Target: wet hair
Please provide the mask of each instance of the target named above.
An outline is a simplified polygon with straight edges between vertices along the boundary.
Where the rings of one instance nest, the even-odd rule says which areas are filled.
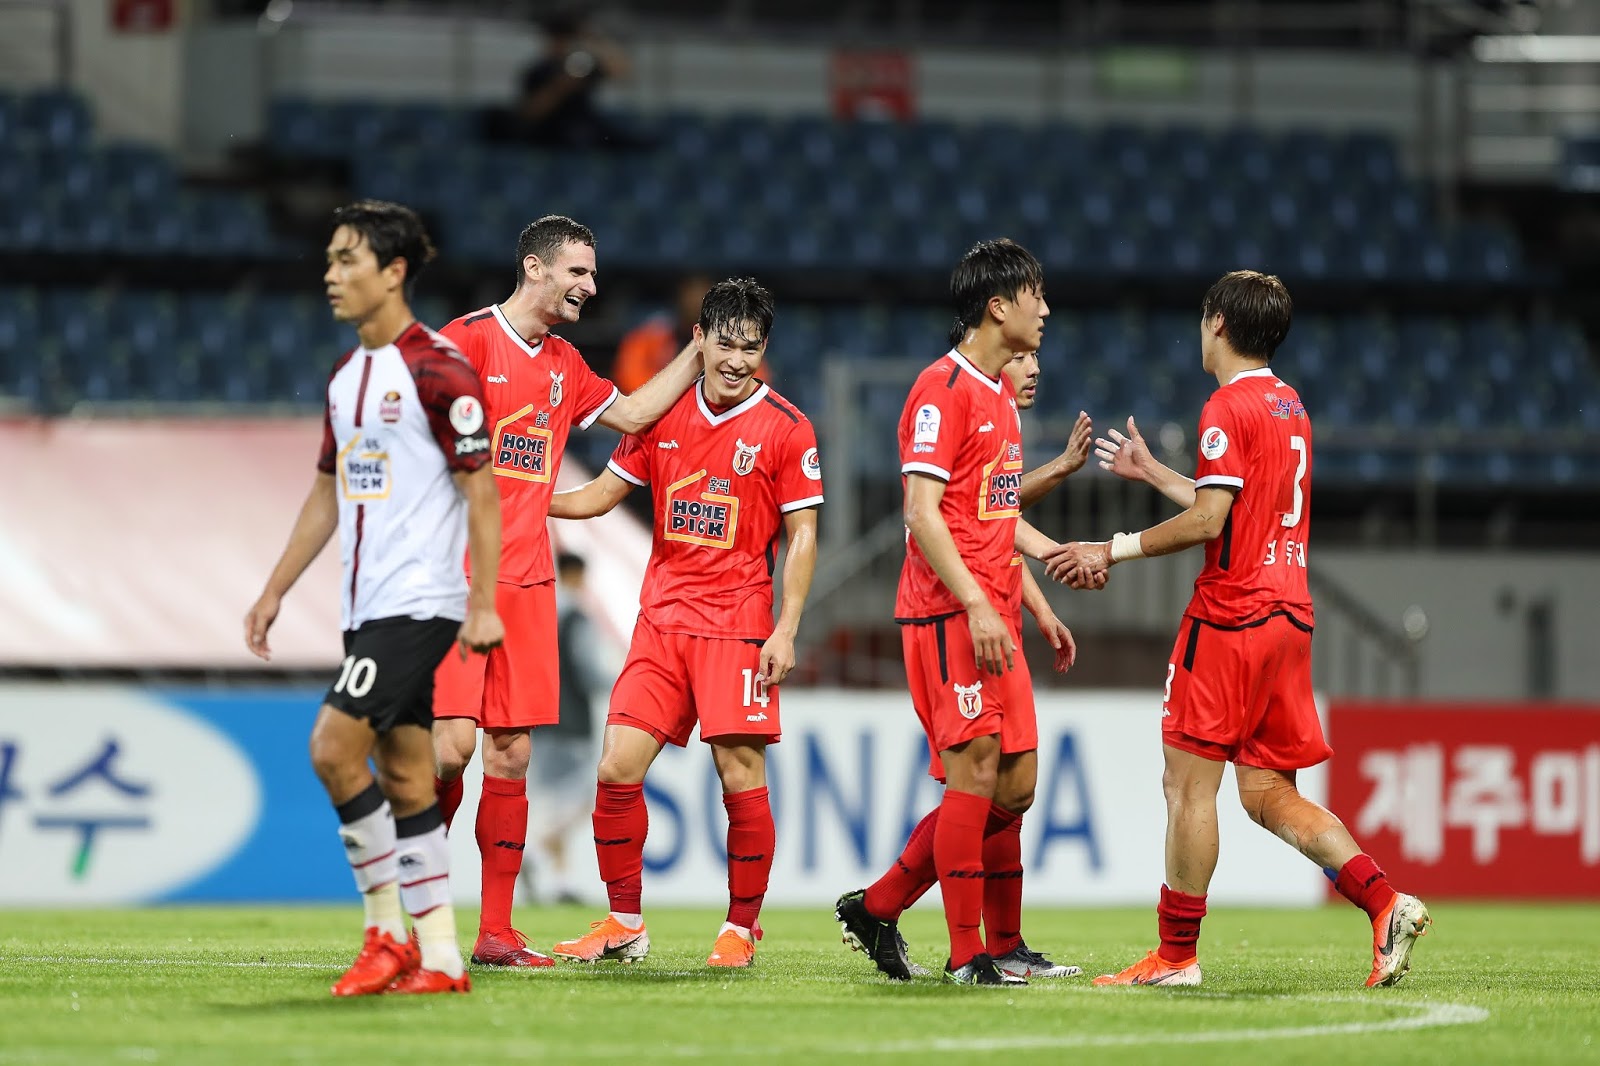
[[[410,208],[400,204],[376,200],[360,200],[334,210],[332,218],[332,231],[346,225],[362,235],[375,255],[380,270],[396,259],[404,259],[406,263],[405,289],[408,293],[425,265],[435,257],[435,248],[418,214]]]
[[[749,321],[757,326],[760,341],[764,343],[769,336],[774,314],[774,302],[771,293],[751,277],[727,279],[717,283],[710,288],[702,302],[698,322],[703,333],[708,337],[715,333],[733,336],[735,326]]]
[[[952,346],[958,344],[967,330],[983,322],[989,300],[997,296],[1011,301],[1024,289],[1043,291],[1043,267],[1029,251],[1010,239],[1001,238],[977,243],[962,256],[951,276],[950,289],[956,315],[950,334]]]
[[[527,225],[520,234],[517,245],[517,287],[521,286],[524,274],[523,264],[528,255],[537,256],[547,267],[565,245],[571,243],[594,247],[596,243],[594,233],[587,227],[566,216],[556,215],[546,215]]]
[[[1222,315],[1225,334],[1231,348],[1240,355],[1270,360],[1289,332],[1292,320],[1293,301],[1279,277],[1250,270],[1238,270],[1224,275],[1207,291],[1202,303],[1202,318],[1208,322],[1215,315]]]

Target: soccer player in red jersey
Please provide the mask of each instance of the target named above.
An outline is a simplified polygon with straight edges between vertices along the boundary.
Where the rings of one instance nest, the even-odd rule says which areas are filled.
[[[1020,834],[1023,816],[1033,803],[1037,774],[1037,751],[1004,751],[1011,771],[998,781],[983,840],[984,877],[982,918],[987,952],[1000,970],[1024,979],[1070,977],[1082,973],[1078,967],[1057,963],[1027,945],[1020,932],[1023,877]],[[936,806],[914,829],[902,853],[878,881],[866,889],[845,894],[836,902],[835,913],[849,945],[868,954],[882,974],[903,981],[926,971],[912,962],[898,928],[898,917],[938,881],[932,845],[940,810]],[[1081,411],[1061,455],[1021,477],[1020,508],[1031,507],[1086,463],[1092,434],[1092,421]],[[1056,651],[1055,670],[1064,674],[1075,661],[1076,647],[1069,629],[1058,619],[1017,551],[1012,563],[1021,569],[1022,600],[1011,623],[1020,645],[1022,605],[1033,614],[1042,634]],[[1036,350],[1017,352],[1002,368],[1016,395],[1018,410],[1030,409],[1035,404],[1040,368]],[[1005,675],[1007,711],[1015,719],[1034,716],[1032,680],[1026,660],[1019,653],[1013,670]],[[942,782],[946,777],[937,752],[933,753],[930,774]],[[959,325],[950,338],[953,346],[962,343],[966,328]]]
[[[600,871],[607,884],[610,913],[586,934],[552,948],[557,956],[585,962],[642,960],[650,949],[641,904],[641,871],[647,824],[642,781],[666,743],[684,746],[697,723],[720,777],[729,824],[727,842],[730,907],[706,964],[715,967],[749,966],[761,934],[758,919],[772,864],[775,833],[766,785],[765,748],[780,738],[778,687],[795,665],[794,641],[815,567],[817,510],[824,498],[815,434],[807,418],[757,377],[773,320],[772,297],[749,278],[720,281],[706,295],[693,336],[705,367],[702,382],[649,431],[623,440],[604,472],[583,487],[555,495],[550,513],[555,517],[585,518],[607,513],[636,486],[654,485],[655,530],[630,651],[611,698],[592,820]],[[788,537],[780,616],[772,623],[773,572],[780,526]]]
[[[1130,418],[1127,435],[1097,441],[1102,465],[1125,478],[1147,482],[1186,510],[1138,534],[1118,533],[1110,542],[1069,544],[1052,553],[1050,573],[1074,583],[1124,561],[1204,546],[1205,560],[1169,660],[1163,701],[1164,787],[1168,809],[1166,877],[1157,909],[1160,947],[1119,973],[1100,976],[1094,984],[1199,985],[1202,979],[1196,950],[1207,889],[1219,852],[1215,799],[1226,762],[1234,762],[1240,800],[1252,819],[1331,873],[1338,891],[1368,915],[1375,949],[1367,987],[1395,984],[1406,974],[1416,938],[1426,933],[1431,919],[1422,901],[1394,890],[1337,817],[1297,792],[1295,773],[1330,757],[1313,699],[1310,662],[1313,609],[1307,581],[1312,430],[1301,398],[1269,366],[1293,316],[1290,296],[1278,278],[1248,270],[1226,274],[1208,291],[1201,308],[1202,365],[1220,384],[1201,412],[1197,476],[1191,481],[1154,460]]]
[[[526,843],[528,812],[526,785],[531,729],[559,720],[559,682],[553,557],[546,526],[550,498],[570,430],[598,423],[625,433],[641,431],[661,416],[695,379],[699,363],[689,346],[661,374],[627,397],[592,371],[576,348],[550,330],[578,320],[585,302],[596,293],[595,239],[589,229],[563,216],[546,216],[526,226],[518,241],[519,284],[508,300],[457,319],[443,329],[482,378],[491,432],[488,454],[502,503],[506,533],[495,598],[508,632],[504,645],[486,657],[440,665],[435,702],[436,787],[448,827],[461,801],[461,775],[476,746],[481,725],[484,780],[475,826],[482,864],[482,907],[472,961],[475,965],[523,967],[551,965],[554,960],[532,949],[511,924],[512,898]]]
[[[491,595],[468,589],[460,561],[469,543],[473,565],[493,583],[500,543],[499,504],[487,463],[488,436],[479,381],[453,344],[415,321],[405,292],[434,252],[418,216],[400,205],[365,200],[336,211],[324,282],[336,319],[355,324],[360,345],[339,360],[329,378],[319,472],[282,556],[244,622],[251,652],[269,660],[267,636],[284,596],[338,529],[343,563],[342,617],[346,657],[311,730],[311,761],[338,813],[342,842],[364,900],[367,931],[357,960],[332,988],[334,996],[469,991],[450,904],[446,834],[431,784],[434,668],[456,642],[463,657],[499,646],[504,632]],[[412,914],[416,948],[407,938],[401,909]]]

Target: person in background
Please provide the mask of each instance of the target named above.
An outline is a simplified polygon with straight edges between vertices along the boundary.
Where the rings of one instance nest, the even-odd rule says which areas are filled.
[[[680,350],[698,322],[701,304],[712,282],[705,274],[693,273],[681,278],[677,286],[675,314],[663,311],[650,316],[627,333],[618,346],[612,378],[625,393],[647,381],[669,363]]]
[[[544,17],[541,24],[546,38],[546,51],[522,73],[518,96],[511,110],[510,127],[516,138],[549,147],[582,148],[627,148],[643,146],[640,138],[599,107],[596,97],[601,84],[608,79],[626,79],[632,66],[624,50],[591,29],[587,16],[573,8]]]

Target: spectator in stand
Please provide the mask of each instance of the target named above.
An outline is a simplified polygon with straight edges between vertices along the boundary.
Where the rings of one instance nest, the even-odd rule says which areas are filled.
[[[542,19],[547,50],[523,72],[518,96],[510,112],[510,131],[515,138],[550,147],[579,148],[627,148],[643,146],[642,139],[600,108],[596,98],[601,84],[608,79],[626,79],[632,68],[626,53],[612,41],[592,30],[587,16],[572,8]]]
[[[612,374],[614,382],[626,392],[646,382],[669,363],[689,337],[699,318],[701,304],[712,283],[705,275],[696,273],[683,276],[678,283],[675,312],[662,311],[652,315],[636,326],[624,336],[618,347]]]

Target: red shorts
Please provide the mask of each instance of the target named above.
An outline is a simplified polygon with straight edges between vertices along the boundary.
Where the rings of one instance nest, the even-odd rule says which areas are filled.
[[[1293,770],[1316,765],[1333,755],[1324,738],[1314,699],[1310,664],[1311,632],[1285,614],[1272,614],[1259,623],[1236,629],[1223,628],[1185,616],[1169,662],[1167,690],[1163,705],[1162,736],[1164,744],[1213,760],[1277,770]]]
[[[496,609],[507,632],[503,645],[484,655],[470,654],[464,663],[454,648],[443,659],[435,674],[434,717],[473,719],[481,728],[524,729],[557,723],[559,716],[559,672],[557,648],[557,617],[554,581],[525,586],[501,583],[496,589]]]
[[[636,623],[627,658],[612,692],[607,725],[626,725],[649,732],[661,743],[685,746],[698,721],[702,742],[721,736],[755,735],[775,744],[780,738],[779,693],[754,680],[760,671],[760,650],[765,641],[709,637],[663,632],[642,617]]]
[[[943,769],[937,753],[979,736],[999,735],[1002,753],[1010,754],[1037,749],[1037,721],[1030,673],[1021,652],[1022,645],[1018,623],[1014,619],[1010,627],[1017,650],[1013,669],[1000,675],[978,671],[967,618],[964,613],[926,623],[901,625],[904,659],[912,702],[929,740],[931,755],[930,774],[943,780]]]

